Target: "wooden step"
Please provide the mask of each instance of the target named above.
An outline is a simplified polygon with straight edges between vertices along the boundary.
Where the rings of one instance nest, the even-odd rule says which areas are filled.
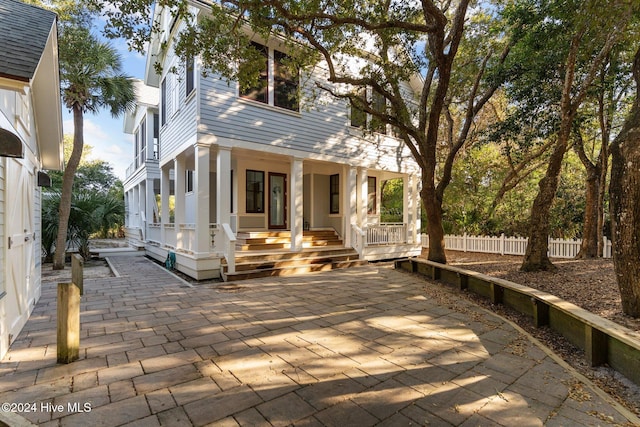
[[[367,260],[352,260],[348,261],[340,261],[317,264],[307,264],[278,268],[266,268],[243,271],[237,271],[234,273],[224,273],[223,278],[227,281],[234,281],[247,280],[256,278],[267,277],[284,276],[311,273],[311,272],[328,271],[335,269],[353,267],[367,264]]]
[[[324,258],[349,254],[355,254],[354,250],[350,248],[324,247],[319,247],[317,248],[311,248],[298,252],[279,251],[260,253],[249,253],[251,252],[240,253],[236,252],[236,263],[251,262],[266,262],[297,259],[305,258],[320,257]]]
[[[324,256],[314,256],[303,258],[297,258],[276,260],[270,261],[258,260],[238,262],[236,259],[236,271],[245,271],[269,269],[291,267],[315,264],[326,264],[336,262],[354,261],[359,260],[358,253],[347,253],[347,254]]]

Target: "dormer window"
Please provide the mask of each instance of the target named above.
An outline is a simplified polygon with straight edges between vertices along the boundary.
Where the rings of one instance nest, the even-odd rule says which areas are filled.
[[[240,81],[239,96],[243,98],[278,107],[284,108],[293,111],[299,111],[298,91],[299,79],[299,73],[288,59],[286,54],[255,42],[252,42],[252,46],[263,56],[264,61],[260,70],[258,82],[251,83]]]

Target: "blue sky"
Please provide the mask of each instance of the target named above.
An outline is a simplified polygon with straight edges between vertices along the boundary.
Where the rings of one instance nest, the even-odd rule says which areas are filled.
[[[97,114],[86,114],[84,122],[84,143],[93,146],[92,158],[106,161],[110,163],[116,176],[124,181],[126,169],[133,161],[133,136],[123,133],[123,116],[113,119],[108,111],[104,110]],[[108,42],[117,49],[123,61],[123,71],[128,75],[139,79],[143,79],[145,64],[145,58],[138,53],[128,51],[125,40],[117,39]],[[63,134],[73,134],[73,118],[69,111],[63,105]],[[99,28],[94,32],[99,35]]]

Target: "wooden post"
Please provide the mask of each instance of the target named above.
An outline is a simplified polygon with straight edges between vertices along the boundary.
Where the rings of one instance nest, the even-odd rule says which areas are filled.
[[[58,283],[57,300],[57,362],[67,364],[79,359],[80,323],[80,292],[78,287],[72,283]]]
[[[549,324],[549,306],[544,302],[534,298],[532,298],[533,308],[534,327],[538,328]]]
[[[503,288],[497,284],[492,282],[489,282],[490,292],[490,299],[493,304],[502,304],[503,300]]]
[[[608,362],[608,336],[599,330],[589,325],[585,325],[585,355],[588,362],[593,366],[599,366]]]
[[[81,295],[83,295],[83,269],[84,259],[78,254],[74,254],[72,257],[72,281],[79,289]]]

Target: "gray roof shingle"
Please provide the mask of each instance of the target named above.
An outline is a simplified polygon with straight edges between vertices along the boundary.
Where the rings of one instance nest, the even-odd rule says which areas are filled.
[[[52,26],[56,19],[56,13],[16,0],[0,0],[0,76],[25,81],[29,81],[33,76],[47,42]]]

